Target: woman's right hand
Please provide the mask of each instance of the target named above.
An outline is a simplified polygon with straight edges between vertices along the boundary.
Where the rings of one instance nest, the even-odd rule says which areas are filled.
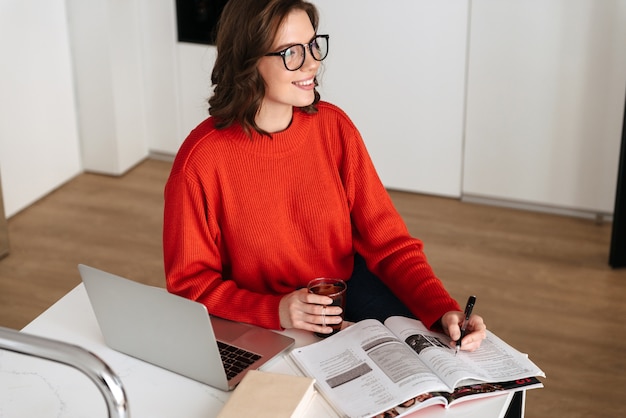
[[[326,296],[309,293],[306,288],[302,288],[286,295],[281,300],[279,306],[279,313],[280,323],[283,328],[296,328],[325,334],[329,334],[334,330],[328,325],[341,323],[342,319],[340,315],[342,311],[341,307],[333,306],[326,306],[332,304],[332,299]]]

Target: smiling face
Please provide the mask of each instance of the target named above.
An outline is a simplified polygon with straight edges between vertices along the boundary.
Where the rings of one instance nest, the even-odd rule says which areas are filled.
[[[255,118],[257,125],[269,132],[276,132],[286,129],[291,121],[294,106],[299,107],[310,105],[315,99],[314,91],[315,85],[314,79],[321,63],[312,58],[307,46],[305,61],[301,68],[295,71],[290,71],[285,68],[282,57],[278,56],[266,56],[261,58],[258,64],[258,70],[265,83],[265,95],[260,109]],[[294,44],[302,44],[307,45],[315,35],[315,30],[306,12],[299,10],[293,10],[286,17],[279,29],[272,46],[272,52],[279,51]]]

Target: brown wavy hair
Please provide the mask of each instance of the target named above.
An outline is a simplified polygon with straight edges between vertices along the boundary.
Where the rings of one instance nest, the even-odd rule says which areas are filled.
[[[209,112],[215,119],[215,125],[219,130],[228,127],[235,122],[239,122],[247,134],[253,129],[262,134],[272,136],[255,124],[255,117],[260,107],[265,94],[265,83],[257,69],[258,61],[269,52],[279,28],[289,13],[294,10],[304,10],[307,14],[316,32],[319,21],[318,11],[313,4],[300,0],[229,0],[223,10],[218,26],[216,40],[217,56],[212,72],[211,81],[214,88],[213,94],[209,99]],[[320,94],[315,89],[315,98],[312,104],[301,108],[304,112],[311,113],[317,112],[316,104],[320,101]]]

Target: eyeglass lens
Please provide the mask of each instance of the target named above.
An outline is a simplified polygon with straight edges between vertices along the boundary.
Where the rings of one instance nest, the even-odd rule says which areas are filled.
[[[306,50],[304,45],[300,44],[298,45],[294,45],[286,49],[282,55],[287,69],[293,71],[298,70],[304,63],[306,55]],[[314,59],[318,61],[325,59],[328,53],[328,37],[320,35],[314,38],[308,45],[309,51]]]

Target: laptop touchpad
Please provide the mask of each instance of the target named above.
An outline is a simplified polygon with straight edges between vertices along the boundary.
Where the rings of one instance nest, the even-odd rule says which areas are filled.
[[[252,326],[242,323],[232,321],[212,316],[210,317],[216,339],[226,342],[230,342],[231,343],[239,337],[250,330]]]

